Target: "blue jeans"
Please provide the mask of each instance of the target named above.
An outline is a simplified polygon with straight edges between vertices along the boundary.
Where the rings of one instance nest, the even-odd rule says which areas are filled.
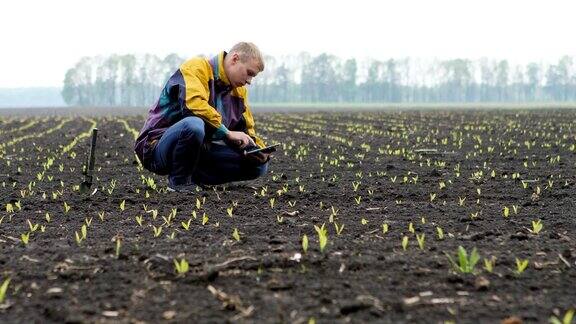
[[[200,117],[186,117],[168,128],[162,136],[153,151],[152,171],[162,175],[167,174],[170,185],[200,184],[213,185],[236,181],[252,180],[267,173],[268,163],[256,164],[246,159],[242,154],[226,145],[211,143],[208,148],[204,145],[205,135],[205,123]]]

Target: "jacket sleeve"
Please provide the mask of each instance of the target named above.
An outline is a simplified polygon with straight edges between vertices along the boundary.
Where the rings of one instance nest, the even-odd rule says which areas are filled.
[[[222,124],[222,118],[216,109],[209,104],[209,95],[210,95],[208,86],[211,72],[209,64],[202,59],[193,59],[184,63],[180,68],[185,84],[185,102],[186,108],[190,110],[194,115],[200,117],[209,125],[217,129],[224,127]]]
[[[239,88],[239,92],[243,99],[245,108],[245,112],[243,114],[244,120],[245,118],[247,134],[255,141],[256,145],[262,148],[266,146],[263,140],[257,135],[254,127],[255,123],[248,102],[248,98],[247,91],[243,86],[240,91]]]

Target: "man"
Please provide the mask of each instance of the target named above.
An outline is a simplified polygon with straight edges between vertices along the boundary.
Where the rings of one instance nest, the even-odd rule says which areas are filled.
[[[224,51],[210,59],[202,58],[194,58],[183,63],[167,82],[158,100],[150,110],[148,117],[135,143],[135,152],[145,168],[160,175],[168,175],[168,191],[191,192],[199,185],[214,185],[228,182],[254,179],[266,173],[268,165],[269,155],[264,153],[244,155],[245,150],[265,146],[264,142],[256,135],[253,117],[247,101],[247,91],[245,84],[249,85],[254,77],[264,69],[263,58],[258,48],[252,43],[241,42],[235,45],[228,53]]]

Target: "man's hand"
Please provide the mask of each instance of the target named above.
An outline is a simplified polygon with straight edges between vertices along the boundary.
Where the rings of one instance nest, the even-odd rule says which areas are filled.
[[[227,135],[226,136],[226,142],[230,145],[231,145],[240,149],[243,149],[249,145],[251,145],[255,146],[254,142],[250,136],[243,132],[237,131],[229,131]]]

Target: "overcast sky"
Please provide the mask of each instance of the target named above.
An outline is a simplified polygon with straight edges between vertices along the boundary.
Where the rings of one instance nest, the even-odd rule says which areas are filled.
[[[505,58],[518,63],[533,61],[555,62],[562,55],[576,55],[575,23],[576,2],[555,0],[529,1],[482,0],[477,1],[455,0],[426,0],[378,1],[374,0],[334,1],[293,0],[285,1],[216,0],[212,1],[176,0],[155,1],[109,0],[5,0],[0,2],[0,32],[2,44],[0,51],[0,87],[47,86],[61,86],[65,72],[83,56],[150,53],[162,56],[173,52],[185,57],[201,53],[213,53],[230,48],[235,42],[244,40],[256,43],[264,53],[272,55],[291,54],[307,51],[313,54],[328,52],[343,58],[355,57],[361,59],[369,57],[383,59],[394,57],[441,58]]]

